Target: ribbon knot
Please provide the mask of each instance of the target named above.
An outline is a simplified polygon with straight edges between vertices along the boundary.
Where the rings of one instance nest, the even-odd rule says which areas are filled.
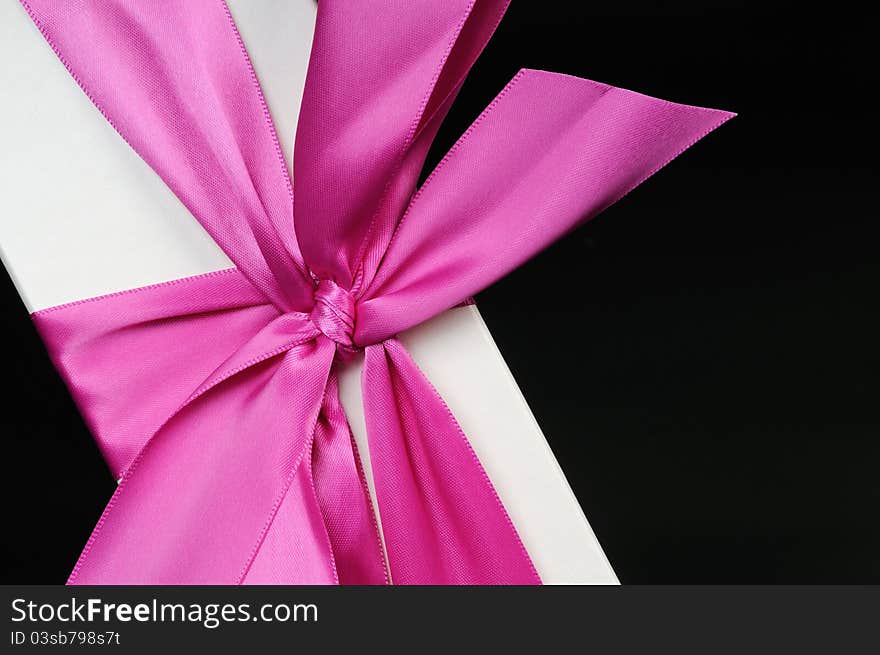
[[[319,281],[314,293],[314,305],[309,318],[317,328],[327,337],[336,343],[339,349],[350,352],[354,350],[355,302],[350,292],[339,286],[333,281],[324,279]]]

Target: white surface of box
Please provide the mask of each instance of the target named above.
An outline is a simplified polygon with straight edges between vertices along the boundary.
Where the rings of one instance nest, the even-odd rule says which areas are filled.
[[[92,296],[231,267],[229,260],[161,180],[112,129],[79,88],[15,0],[2,0],[0,7],[0,191],[0,255],[30,311]],[[618,581],[536,422],[475,306],[456,308],[400,336],[453,411],[495,485],[545,584],[614,584]],[[264,90],[289,165],[317,7],[312,1],[236,0],[229,3]],[[342,400],[364,460],[369,463],[360,391],[359,366],[356,361],[341,375]]]

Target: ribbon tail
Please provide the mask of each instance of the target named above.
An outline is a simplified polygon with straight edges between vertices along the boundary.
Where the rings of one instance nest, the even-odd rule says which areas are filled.
[[[728,112],[678,104],[576,77],[525,69],[516,75],[448,152],[413,197],[373,279],[358,304],[357,343],[377,343],[417,325],[482,290],[580,224],[596,216],[733,115]]]
[[[253,558],[241,580],[241,584],[254,585],[304,584],[325,585],[339,584],[339,579],[333,549],[316,493],[311,459],[314,442],[312,438],[297,466],[289,487],[265,531],[263,538],[255,552]]]
[[[241,349],[214,378],[154,434],[127,471],[93,533],[69,579],[69,584],[235,584],[243,582],[335,582],[330,547],[306,467],[335,348],[327,339],[314,339],[304,325],[300,343],[266,350],[276,336],[292,333],[296,323],[283,318],[266,328],[252,346]],[[272,566],[277,560],[282,548],[288,559],[282,568]]]
[[[331,543],[339,584],[387,584],[388,580],[379,532],[363,470],[346,416],[339,400],[336,374],[331,374],[325,393],[315,433],[311,462],[317,499]]]
[[[367,431],[375,484],[392,581],[396,584],[541,584],[539,576],[491,482],[450,410],[399,342],[392,339],[367,348],[362,384]]]

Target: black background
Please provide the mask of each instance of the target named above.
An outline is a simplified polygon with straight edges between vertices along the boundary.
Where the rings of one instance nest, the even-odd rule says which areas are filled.
[[[746,7],[746,3],[671,2],[561,3],[516,1],[474,69],[431,152],[430,168],[519,67],[542,68],[581,76],[676,101],[737,111],[739,115],[610,209],[477,297],[478,304],[622,582],[629,583],[880,583],[877,384],[880,270],[875,239],[877,167],[875,36],[872,22],[857,15],[810,15],[802,9]],[[59,378],[50,364],[10,281],[3,275],[0,290],[7,390],[2,414],[3,582],[63,583],[115,486]]]

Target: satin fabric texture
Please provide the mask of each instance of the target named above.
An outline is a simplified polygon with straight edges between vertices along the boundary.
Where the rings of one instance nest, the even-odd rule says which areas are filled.
[[[119,484],[69,579],[75,584],[538,584],[541,579],[482,466],[448,408],[395,336],[467,299],[624,195],[696,141],[731,117],[731,113],[671,103],[584,79],[529,69],[521,70],[467,130],[421,186],[416,187],[426,154],[469,69],[502,18],[507,1],[358,2],[321,0],[293,156],[291,181],[260,86],[231,15],[222,1],[26,0],[22,5],[79,85],[122,137],[161,177],[235,264],[235,268],[49,308],[32,318]],[[363,398],[378,516],[374,514],[362,467],[338,394],[337,371],[354,357],[363,357]]]

